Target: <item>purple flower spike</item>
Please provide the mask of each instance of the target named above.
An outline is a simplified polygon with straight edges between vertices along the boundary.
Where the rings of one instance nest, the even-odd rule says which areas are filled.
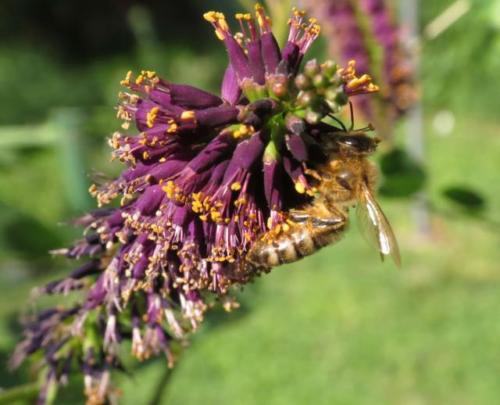
[[[307,4],[322,22],[327,30],[330,48],[330,53],[340,59],[345,64],[352,60],[356,61],[357,70],[374,76],[381,89],[379,97],[369,97],[363,96],[356,99],[356,107],[362,112],[366,119],[382,130],[380,136],[389,137],[395,121],[409,110],[417,98],[412,69],[408,62],[408,58],[400,40],[400,31],[392,16],[392,12],[389,2],[385,0],[308,0]]]
[[[88,404],[112,403],[115,393],[110,381],[112,370],[122,368],[119,355],[125,342],[130,341],[131,352],[140,362],[160,353],[166,356],[169,367],[174,365],[177,348],[189,334],[197,329],[209,307],[220,300],[228,311],[237,306],[229,294],[232,287],[245,285],[266,270],[249,264],[247,254],[255,244],[269,233],[277,234],[288,227],[291,220],[288,210],[310,202],[316,189],[307,169],[325,160],[319,144],[341,130],[330,117],[337,114],[351,96],[370,93],[377,90],[367,75],[358,77],[352,64],[341,70],[332,61],[321,64],[310,62],[298,76],[301,61],[320,31],[315,20],[307,20],[303,12],[293,10],[288,41],[281,52],[271,29],[271,21],[259,4],[254,14],[237,14],[242,33],[232,34],[223,14],[214,12],[204,14],[228,50],[229,62],[222,84],[221,97],[185,84],[176,84],[162,79],[154,72],[145,70],[136,76],[130,71],[121,83],[129,91],[121,93],[117,116],[123,121],[120,131],[114,133],[109,141],[113,157],[125,166],[122,174],[114,180],[91,186],[90,191],[102,208],[74,221],[85,228],[84,237],[70,247],[53,252],[74,259],[83,259],[87,261],[63,279],[52,282],[36,291],[42,294],[66,294],[79,290],[78,303],[63,309],[59,307],[42,312],[26,322],[22,340],[14,353],[11,364],[16,367],[27,357],[36,353],[42,360],[44,382],[38,403],[43,404],[53,386],[64,384],[70,373],[82,372]]]

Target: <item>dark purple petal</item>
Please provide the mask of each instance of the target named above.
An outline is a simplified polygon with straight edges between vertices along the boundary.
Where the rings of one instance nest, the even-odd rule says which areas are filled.
[[[265,71],[264,64],[262,60],[261,45],[261,40],[250,41],[247,46],[248,54],[249,65],[253,78],[255,82],[261,85],[265,83]]]
[[[129,182],[139,177],[141,177],[147,174],[151,169],[151,165],[147,165],[142,163],[143,162],[139,162],[136,166],[128,169],[123,172],[121,176],[125,181]]]
[[[214,186],[218,186],[221,182],[222,181],[227,170],[228,166],[230,163],[229,159],[225,161],[223,161],[216,166],[212,171],[209,181],[210,185]]]
[[[214,139],[189,163],[187,167],[197,174],[218,162],[225,156],[231,152],[234,146],[234,138],[229,134],[220,134]]]
[[[262,56],[265,65],[265,69],[268,74],[272,74],[275,73],[279,63],[281,60],[281,54],[279,46],[272,32],[267,32],[261,35],[262,49]]]
[[[218,97],[210,93],[189,85],[171,83],[168,86],[173,104],[188,108],[189,109],[199,109],[213,107],[222,104],[222,100]]]
[[[201,110],[197,110],[195,113],[196,120],[198,124],[202,127],[215,127],[235,122],[239,112],[237,108],[232,106],[226,105],[220,105],[222,106],[208,108]]]
[[[226,69],[223,80],[222,84],[221,93],[223,99],[229,103],[233,105],[237,103],[241,96],[241,90],[239,86],[236,74],[230,63]]]
[[[265,145],[262,133],[255,134],[249,139],[239,143],[235,149],[229,165],[226,170],[226,174],[224,178],[224,182],[231,180],[235,172],[241,170],[248,171],[261,156]]]
[[[156,102],[157,103],[163,107],[168,107],[172,106],[172,99],[170,93],[166,92],[166,91],[154,88],[149,94],[152,101]]]
[[[172,217],[172,222],[173,224],[182,228],[185,228],[188,223],[193,219],[193,214],[191,210],[185,206],[183,207],[178,207],[175,212],[173,219]]]
[[[264,162],[263,172],[264,176],[264,191],[267,202],[270,209],[280,209],[282,205],[282,196],[281,192],[282,180],[282,168],[277,160],[271,160],[273,161]]]
[[[301,162],[308,161],[308,153],[307,146],[301,136],[292,134],[288,134],[286,137],[286,144],[288,149],[294,158]]]
[[[69,277],[75,279],[80,279],[90,275],[98,274],[98,273],[103,270],[100,268],[100,261],[98,260],[93,260],[83,265],[72,272],[71,273]]]
[[[297,161],[292,158],[288,156],[283,156],[283,166],[286,172],[295,184],[300,183],[305,187],[306,179],[304,174],[303,167]]]
[[[178,160],[170,160],[169,158],[166,162],[155,165],[153,169],[151,169],[149,173],[157,182],[161,180],[167,180],[175,174],[181,171],[187,165],[188,161]]]
[[[288,41],[285,46],[282,53],[282,58],[287,64],[288,70],[293,73],[297,70],[301,60],[300,55],[300,49],[295,43]]]
[[[244,51],[235,39],[231,35],[227,35],[224,39],[230,62],[240,83],[243,79],[252,77],[250,70],[248,59]]]
[[[87,296],[85,305],[85,309],[91,309],[102,304],[103,301],[106,296],[106,291],[105,287],[104,274],[98,278],[98,279],[93,285]]]
[[[146,255],[142,255],[134,266],[132,272],[132,274],[133,278],[137,279],[141,279],[144,277],[147,266],[148,268],[149,261],[149,257]]]
[[[160,185],[156,185],[147,188],[143,195],[138,199],[134,205],[135,210],[139,212],[144,215],[150,215],[155,213],[165,195],[165,194]]]

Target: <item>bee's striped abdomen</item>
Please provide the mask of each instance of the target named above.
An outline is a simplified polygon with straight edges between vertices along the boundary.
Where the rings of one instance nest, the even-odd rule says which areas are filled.
[[[345,224],[341,225],[310,228],[306,226],[298,228],[292,232],[283,234],[277,239],[273,241],[263,240],[258,241],[252,248],[247,255],[247,260],[253,267],[268,269],[282,264],[294,262],[312,254],[322,248],[337,241],[345,228]]]

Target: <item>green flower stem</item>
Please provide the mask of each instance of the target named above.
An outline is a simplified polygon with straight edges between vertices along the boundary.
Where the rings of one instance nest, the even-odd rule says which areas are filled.
[[[278,160],[280,159],[280,155],[279,151],[284,138],[285,128],[283,114],[277,114],[269,120],[267,126],[271,135],[270,136],[270,140],[264,151],[264,161],[267,162]]]

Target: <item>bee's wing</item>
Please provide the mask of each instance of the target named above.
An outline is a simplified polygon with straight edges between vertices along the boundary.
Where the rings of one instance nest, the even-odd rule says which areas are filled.
[[[393,231],[385,215],[373,196],[367,185],[363,183],[356,210],[357,219],[363,235],[367,240],[379,250],[382,260],[386,256],[390,255],[398,267],[400,267],[401,261],[398,245]]]

